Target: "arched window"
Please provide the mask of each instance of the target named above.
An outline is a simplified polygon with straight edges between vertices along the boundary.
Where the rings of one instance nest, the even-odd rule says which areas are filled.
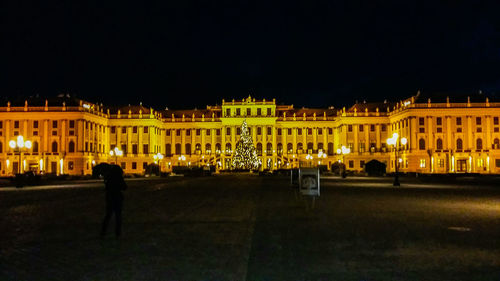
[[[476,149],[480,150],[481,148],[482,150],[482,139],[480,138],[479,137],[476,141]]]
[[[334,145],[331,141],[329,144],[328,142],[328,155],[333,155],[334,153]]]
[[[181,153],[181,145],[182,144],[179,143],[175,144],[175,153],[176,155],[180,155]]]
[[[187,155],[191,155],[191,145],[190,143],[186,143],[185,146],[185,152]]]
[[[258,156],[262,156],[262,145],[261,143],[257,143],[257,147],[256,148]]]
[[[52,152],[58,152],[58,145],[56,141],[52,142]]]
[[[299,142],[298,144],[297,142],[297,153],[299,153],[299,151],[303,150],[303,144]]]
[[[324,150],[323,143],[319,142],[321,143],[318,143],[318,151],[323,151]]]
[[[313,144],[314,143],[310,142],[308,144],[307,142],[307,147],[308,151],[313,149]]]
[[[226,151],[226,153],[230,153],[230,152],[232,149],[231,143],[226,143],[225,149]]]
[[[500,141],[497,137],[496,139],[495,137],[494,142],[493,148],[495,149],[499,149],[500,147]]]
[[[443,144],[442,139],[438,138],[436,142],[436,149],[441,150],[443,149]]]
[[[72,141],[70,141],[68,147],[68,151],[71,153],[75,152],[75,143]]]
[[[419,141],[419,150],[425,150],[425,141],[422,137]]]
[[[267,143],[266,151],[267,155],[272,155],[273,153],[273,148],[272,143]]]
[[[458,138],[456,141],[456,149],[458,150],[462,150],[463,148],[463,143],[461,138]]]
[[[208,142],[205,146],[205,153],[207,154],[211,154],[212,150],[211,152],[211,144],[209,143]]]
[[[283,151],[283,147],[282,143],[278,143],[277,146],[277,151],[278,155],[282,155]]]
[[[172,155],[171,148],[171,144],[166,144],[165,147],[165,153],[167,156],[171,156]]]
[[[292,143],[288,143],[287,146],[287,153],[293,153],[293,144]]]
[[[200,154],[201,152],[201,144],[197,143],[195,146],[195,152],[196,154]]]
[[[222,144],[218,143],[215,145],[215,149],[218,156],[221,152],[221,145]]]

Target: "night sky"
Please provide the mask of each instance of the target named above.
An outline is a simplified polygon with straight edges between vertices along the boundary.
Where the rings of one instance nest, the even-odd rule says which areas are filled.
[[[277,99],[278,103],[315,107],[352,105],[356,100],[379,101],[406,98],[420,90],[428,92],[479,92],[500,95],[500,6],[475,2],[447,1],[417,1],[411,5],[409,1],[322,2],[308,1],[259,2],[255,1],[140,1],[128,2],[86,1],[56,1],[49,4],[45,1],[28,2],[16,0],[8,0],[0,4],[0,70],[0,96],[33,95],[52,96],[62,93],[71,93],[90,101],[113,105],[143,102],[156,108],[197,108],[220,103],[222,99],[240,99],[250,94],[256,98]]]

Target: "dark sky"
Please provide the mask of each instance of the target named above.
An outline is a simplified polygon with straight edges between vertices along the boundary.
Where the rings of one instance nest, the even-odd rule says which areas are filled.
[[[315,107],[351,105],[355,100],[381,101],[408,97],[418,90],[429,91],[500,93],[500,5],[455,1],[379,1],[327,1],[323,2],[307,1],[260,2],[256,1],[140,1],[112,3],[108,1],[37,1],[30,3],[19,0],[7,0],[0,4],[1,55],[0,68],[0,96],[39,95],[45,96],[68,92],[90,101],[111,104],[143,103],[159,108],[191,108],[220,103],[222,99],[240,99],[251,94],[258,98],[276,99],[280,103]]]

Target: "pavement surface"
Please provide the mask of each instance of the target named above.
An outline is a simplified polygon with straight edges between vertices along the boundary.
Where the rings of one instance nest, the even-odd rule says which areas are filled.
[[[402,179],[402,188],[392,187],[390,178],[323,178],[320,197],[313,204],[311,198],[300,196],[285,177],[234,176],[227,175],[204,178],[172,178],[128,181],[129,188],[125,193],[123,220],[123,236],[117,240],[111,233],[102,240],[98,235],[104,212],[104,195],[102,183],[96,182],[16,189],[0,188],[0,280],[500,280],[500,189],[494,181],[484,183],[473,179],[435,182],[428,180]]]

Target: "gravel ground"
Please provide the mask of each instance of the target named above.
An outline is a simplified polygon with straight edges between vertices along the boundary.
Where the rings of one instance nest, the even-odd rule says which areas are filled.
[[[58,188],[0,189],[0,280],[500,280],[500,188],[474,186],[474,182],[457,185],[406,180],[401,188],[393,188],[388,180],[357,178],[342,180],[332,178],[323,180],[321,197],[317,199],[313,209],[311,199],[302,197],[289,185],[288,178],[226,175],[207,178],[176,178],[131,181],[125,194],[123,236],[117,240],[111,233],[102,240],[98,235],[101,221],[104,214],[104,194],[100,183],[80,184]]]

